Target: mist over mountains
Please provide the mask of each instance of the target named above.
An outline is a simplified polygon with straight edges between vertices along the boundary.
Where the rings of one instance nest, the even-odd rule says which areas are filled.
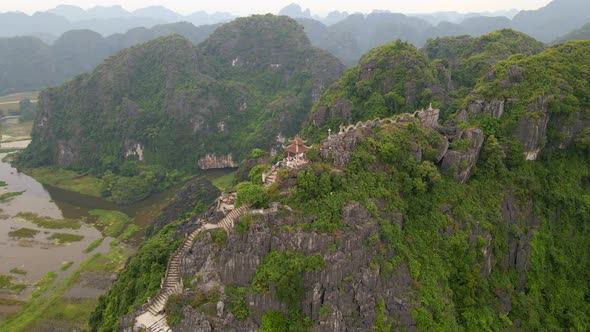
[[[92,30],[104,36],[120,33],[124,33],[131,29],[139,27],[151,28],[157,25],[179,22],[189,22],[196,26],[214,24],[231,21],[237,16],[227,13],[207,13],[203,11],[198,11],[186,16],[176,13],[162,6],[151,6],[131,12],[127,11],[120,6],[113,6],[109,7],[99,6],[86,10],[76,6],[66,5],[61,5],[53,9],[43,12],[39,12],[29,15],[19,12],[0,13],[0,37],[29,36],[35,36],[48,43],[52,43],[64,32],[72,30]]]
[[[207,38],[222,22],[230,21],[235,17],[228,13],[217,13],[209,14],[202,11],[186,16],[181,15],[161,6],[152,6],[130,12],[120,6],[104,7],[100,6],[85,10],[75,6],[62,5],[45,12],[38,12],[30,16],[22,13],[0,13],[0,36],[13,37],[0,39],[0,93],[7,93],[40,89],[61,83],[77,74],[93,70],[95,66],[107,57],[122,49],[148,41],[154,38],[177,33],[197,44]],[[329,51],[347,66],[352,66],[357,63],[361,56],[373,48],[398,39],[422,48],[430,38],[467,35],[475,37],[505,28],[513,28],[545,43],[579,38],[584,35],[559,38],[590,22],[590,2],[585,0],[555,0],[544,7],[533,11],[464,14],[451,12],[411,15],[379,11],[368,14],[343,12],[336,10],[323,17],[314,14],[308,9],[292,4],[282,9],[279,14],[295,18],[302,27],[313,46]],[[501,13],[507,16],[487,16]]]
[[[27,36],[8,38],[0,38],[0,89],[0,95],[21,91],[39,90],[51,86],[60,84],[76,75],[93,70],[102,61],[109,56],[121,50],[131,46],[147,42],[158,37],[176,34],[181,35],[196,45],[206,39],[220,24],[214,25],[204,25],[197,27],[187,21],[169,24],[157,25],[149,29],[141,27],[132,29],[124,33],[115,34],[105,37],[93,30],[72,30],[64,33],[51,45],[44,42],[35,37]]]

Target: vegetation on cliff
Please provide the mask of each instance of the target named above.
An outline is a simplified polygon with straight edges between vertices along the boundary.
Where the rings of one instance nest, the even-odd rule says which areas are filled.
[[[269,148],[275,145],[274,139],[277,135],[290,136],[298,132],[316,95],[337,78],[343,67],[335,57],[310,46],[301,26],[291,19],[267,15],[238,19],[217,29],[199,48],[178,35],[162,38],[123,51],[109,58],[92,73],[80,75],[62,86],[45,90],[39,98],[39,111],[33,131],[33,142],[19,158],[21,164],[30,166],[59,165],[97,174],[121,174],[125,161],[136,161],[150,166],[157,165],[187,173],[196,172],[198,160],[207,154],[232,155],[236,161],[244,157],[255,147]],[[154,186],[147,181],[140,181],[144,174],[140,166],[139,179],[118,179],[139,189],[121,200],[132,200],[149,190],[141,186]],[[116,184],[104,193],[117,196]]]
[[[472,88],[479,79],[487,74],[493,65],[499,61],[504,60],[515,54],[532,55],[541,52],[544,47],[542,43],[527,35],[510,29],[504,29],[475,38],[468,36],[438,38],[429,40],[424,47],[423,50],[431,61],[441,60],[443,65],[449,69],[450,78],[456,86],[455,88]]]
[[[567,328],[585,330],[590,326],[589,316],[588,253],[586,244],[590,239],[588,226],[590,206],[588,200],[589,156],[587,152],[588,130],[566,131],[577,139],[567,141],[559,132],[549,132],[539,139],[561,146],[559,151],[547,149],[534,161],[526,161],[522,143],[516,138],[515,125],[524,112],[535,113],[537,118],[555,116],[549,126],[565,128],[571,124],[564,115],[576,114],[585,121],[590,105],[588,101],[589,53],[587,41],[560,45],[533,56],[518,55],[496,64],[489,76],[494,79],[479,80],[474,93],[463,102],[466,107],[478,98],[508,100],[503,115],[483,112],[465,120],[452,120],[441,131],[425,128],[416,122],[381,125],[359,136],[350,161],[341,174],[328,165],[317,164],[298,173],[297,188],[285,202],[303,211],[308,218],[301,225],[302,229],[324,232],[354,232],[342,223],[344,207],[353,202],[361,202],[381,225],[380,233],[369,240],[368,246],[376,253],[371,263],[382,278],[387,278],[402,265],[407,265],[414,284],[413,317],[419,330],[497,330],[520,328],[527,330]],[[443,138],[442,132],[462,131],[480,125],[486,138],[469,181],[464,185],[443,174],[436,165],[436,150]],[[387,317],[394,314],[395,303],[391,302],[381,309],[379,324],[387,326]],[[469,140],[459,139],[450,143],[450,149],[458,152],[469,148]],[[395,328],[409,327],[390,320]],[[549,103],[539,103],[538,99],[548,99]]]
[[[181,240],[176,238],[176,224],[170,224],[165,227],[155,236],[149,239],[141,245],[138,251],[128,263],[123,271],[119,275],[117,281],[111,287],[107,293],[99,298],[98,304],[90,318],[90,327],[96,331],[111,331],[119,329],[119,317],[126,315],[145,303],[149,297],[154,295],[160,288],[161,280],[165,273],[169,257],[180,244]]]
[[[313,107],[308,124],[304,131],[306,137],[314,134],[314,128],[321,128],[323,133],[329,128],[336,130],[340,124],[353,123],[379,117],[385,117],[405,112],[411,112],[432,102],[436,105],[441,105],[443,97],[442,88],[438,81],[436,69],[429,63],[428,59],[413,46],[405,42],[395,41],[374,49],[362,57],[358,65],[346,70],[342,77],[324,93]]]
[[[346,324],[379,330],[414,328],[421,330],[448,330],[565,329],[586,330],[590,327],[588,244],[590,240],[590,183],[588,126],[590,61],[590,42],[570,42],[534,55],[516,55],[496,63],[488,73],[477,79],[473,93],[461,100],[462,109],[441,126],[421,124],[421,119],[408,116],[350,133],[350,147],[334,137],[321,143],[328,152],[300,171],[279,173],[282,183],[274,185],[277,194],[267,195],[257,184],[245,183],[237,188],[251,202],[278,200],[289,207],[273,216],[247,217],[237,224],[238,235],[210,236],[211,248],[223,249],[225,260],[233,257],[228,250],[255,256],[247,261],[260,262],[255,268],[245,264],[252,279],[236,278],[226,293],[238,320],[257,325],[262,330],[309,330],[318,324]],[[410,102],[438,100],[434,89],[427,99],[421,99],[431,83],[436,86],[439,74],[425,56],[408,44],[396,42],[370,52],[320,99],[309,119],[319,120],[305,128],[307,133],[320,137],[319,129],[348,117],[348,122],[386,116],[418,107]],[[369,259],[349,275],[331,274],[337,281],[318,278],[313,290],[303,286],[310,274],[320,273],[345,254],[337,241],[354,233],[359,255],[367,252]],[[106,295],[95,313],[94,326],[116,327],[115,317],[129,312],[131,300],[124,308],[101,318],[101,312],[120,301],[117,294],[129,294],[118,282],[119,292]],[[383,285],[400,280],[399,271],[407,271],[409,290],[402,295],[357,293],[362,284],[374,281]],[[518,124],[526,113],[536,133],[538,150],[530,161]],[[260,292],[271,292],[281,305],[262,314],[245,301]],[[330,281],[338,283],[338,293],[354,292],[353,304],[321,295]],[[367,213],[359,219],[376,227],[362,237],[363,225],[350,223],[356,216],[351,212],[356,205]],[[391,91],[404,94],[400,109],[384,100]],[[336,237],[334,245],[313,246],[327,237]],[[257,181],[264,167],[253,167],[251,181]],[[460,57],[472,58],[469,50],[451,50]],[[254,235],[266,229],[268,242]],[[303,243],[308,252],[300,253],[295,248]],[[412,314],[399,320],[402,309]],[[527,50],[535,54],[534,41]],[[408,95],[408,87],[420,86]],[[479,68],[467,75],[480,75]],[[349,154],[345,163],[339,154]],[[252,252],[246,243],[257,247]],[[543,141],[553,149],[544,149]]]
[[[550,48],[539,54],[527,57],[522,55],[515,56],[494,66],[489,78],[481,81],[475,88],[476,96],[482,96],[487,99],[496,98],[510,99],[512,103],[510,109],[514,109],[518,113],[526,112],[528,104],[537,103],[542,98],[548,98],[548,112],[555,114],[563,114],[588,109],[590,105],[590,64],[587,59],[590,52],[590,41],[580,41],[576,42],[570,42]]]
[[[186,21],[172,24],[157,25],[149,29],[143,28],[132,29],[125,33],[115,34],[105,38],[99,33],[86,29],[71,30],[64,33],[53,43],[46,43],[35,37],[27,36],[8,38],[0,38],[0,72],[5,73],[0,79],[0,94],[4,94],[25,91],[39,90],[63,83],[75,76],[92,70],[109,56],[123,49],[160,37],[175,34],[180,34],[195,44],[200,43],[216,29],[218,25],[207,25],[196,27]]]
[[[397,41],[375,48],[362,57],[358,65],[347,70],[342,77],[323,94],[313,108],[303,133],[309,138],[325,137],[329,127],[333,132],[341,125],[408,112],[412,113],[416,110],[426,108],[431,102],[434,108],[440,108],[443,119],[455,113],[475,84],[485,76],[498,61],[508,59],[511,55],[521,54],[525,56],[536,54],[543,50],[543,44],[524,34],[508,29],[487,34],[477,38],[466,36],[431,39],[421,51],[409,44]]]

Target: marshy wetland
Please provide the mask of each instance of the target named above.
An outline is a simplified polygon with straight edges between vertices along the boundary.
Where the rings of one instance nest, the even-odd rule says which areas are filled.
[[[119,205],[100,197],[101,180],[96,178],[53,167],[18,170],[10,164],[13,154],[29,145],[32,122],[21,123],[16,117],[0,120],[0,220],[0,331],[87,330],[88,317],[96,304],[98,296],[106,291],[121,269],[143,239],[145,229],[150,222],[173,197],[180,185],[174,186],[137,203],[126,205]],[[206,177],[221,187],[229,186],[233,178],[233,170],[215,170],[207,172]]]

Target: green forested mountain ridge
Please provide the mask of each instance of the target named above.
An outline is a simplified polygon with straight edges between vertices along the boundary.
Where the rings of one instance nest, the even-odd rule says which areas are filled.
[[[552,41],[551,44],[558,44],[573,40],[583,40],[590,39],[590,20],[589,22],[580,27],[580,28],[566,34]]]
[[[329,126],[334,130],[342,123],[346,124],[353,122],[387,116],[392,114],[411,111],[434,100],[443,101],[445,94],[444,87],[438,79],[435,67],[431,65],[427,58],[414,47],[408,43],[396,41],[374,49],[365,55],[355,67],[348,69],[340,79],[323,94],[313,108],[310,123],[315,128],[321,128]]]
[[[106,38],[96,32],[89,30],[73,30],[63,33],[53,44],[49,45],[34,37],[24,37],[0,38],[0,70],[3,74],[0,78],[0,94],[25,91],[40,90],[50,86],[58,85],[78,74],[90,71],[109,56],[125,48],[160,37],[177,33],[197,44],[206,39],[219,25],[213,25],[196,27],[189,23],[182,22],[171,24],[158,25],[149,29],[143,28],[134,28],[125,33],[111,35]]]
[[[517,55],[495,65],[490,73],[478,83],[473,92],[465,100],[466,109],[460,112],[457,117],[460,121],[476,119],[491,134],[501,137],[515,136],[520,140],[528,159],[535,160],[546,146],[552,150],[569,147],[590,123],[590,41],[567,42],[562,45],[550,48],[539,54],[530,56]]]
[[[445,65],[450,67],[451,78],[456,88],[465,87],[471,89],[479,78],[488,73],[492,65],[515,54],[533,55],[540,52],[545,48],[542,43],[527,35],[510,29],[504,29],[475,38],[469,36],[449,37],[443,37],[429,40],[422,50],[426,53],[431,61],[438,60],[446,61]]]
[[[272,148],[277,135],[285,137],[298,133],[312,103],[342,72],[343,66],[337,59],[323,51],[311,47],[301,27],[292,19],[267,15],[239,19],[220,28],[198,48],[180,36],[165,37],[123,51],[109,58],[91,73],[78,76],[62,86],[45,90],[39,98],[39,110],[33,132],[33,142],[20,158],[24,164],[33,165],[55,164],[100,172],[115,169],[126,160],[137,159],[171,168],[194,171],[199,160],[209,154],[222,157],[213,157],[204,162],[232,164],[229,154],[237,161],[255,147]]]
[[[475,38],[465,36],[430,39],[424,49],[419,50],[409,44],[398,41],[375,48],[361,58],[359,64],[349,69],[345,73],[320,99],[313,107],[305,133],[313,136],[318,128],[324,136],[329,126],[333,130],[344,124],[413,111],[426,106],[432,102],[434,106],[441,107],[444,117],[459,108],[463,99],[473,87],[489,70],[493,64],[515,54],[531,55],[540,52],[543,48],[541,43],[521,33],[506,29]]]
[[[490,71],[478,79],[471,93],[453,103],[462,106],[444,121],[439,122],[437,110],[412,112],[421,105],[400,103],[401,109],[415,114],[396,114],[395,104],[366,102],[393,91],[404,98],[420,96],[408,87],[424,90],[439,83],[441,72],[426,56],[407,43],[395,42],[369,52],[357,67],[350,69],[318,101],[314,109],[340,98],[348,98],[349,106],[325,113],[324,125],[347,114],[352,122],[369,120],[341,133],[334,132],[319,144],[320,153],[306,169],[280,171],[265,196],[266,201],[280,201],[277,214],[268,209],[263,215],[247,215],[236,223],[234,232],[199,235],[181,265],[182,277],[192,281],[183,294],[167,302],[168,323],[179,329],[194,330],[216,327],[231,330],[290,331],[363,331],[420,330],[424,331],[573,330],[584,331],[590,329],[590,263],[588,245],[590,238],[590,41],[571,42],[530,55],[517,54],[493,64]],[[90,322],[93,329],[111,330],[132,322],[136,316],[130,312],[149,295],[126,286],[126,280],[141,278],[156,286],[163,271],[146,274],[145,269],[129,268],[108,294],[102,296]],[[161,251],[151,249],[162,241],[155,237],[128,266],[162,265]],[[316,122],[317,127],[307,126],[305,132],[319,139],[326,131]],[[431,99],[444,105],[445,89],[441,89],[441,98],[433,89]],[[196,218],[177,228],[179,232],[198,225]],[[449,49],[449,54],[474,56],[462,49]],[[244,58],[244,65],[257,67],[251,58]],[[210,50],[218,50],[224,44],[212,43]],[[373,120],[379,116],[392,116],[388,121]],[[224,310],[213,310],[221,300]],[[211,67],[220,65],[214,61],[204,64]],[[171,235],[170,227],[159,236]],[[319,263],[307,269],[310,260]]]

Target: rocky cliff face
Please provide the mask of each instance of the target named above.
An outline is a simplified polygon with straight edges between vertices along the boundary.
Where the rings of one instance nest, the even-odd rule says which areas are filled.
[[[461,183],[465,183],[471,176],[473,167],[476,165],[484,140],[484,135],[482,130],[478,128],[469,128],[462,131],[455,137],[455,141],[463,140],[465,142],[460,150],[451,148],[447,151],[442,159],[441,169],[442,173],[452,176]]]
[[[379,232],[378,222],[370,216],[365,208],[357,204],[346,206],[344,213],[344,223],[354,231],[338,235],[318,234],[314,232],[290,231],[288,226],[298,219],[282,208],[278,213],[259,216],[244,234],[232,233],[222,246],[215,244],[210,234],[204,234],[193,246],[191,255],[184,260],[182,267],[183,277],[196,277],[193,281],[194,290],[185,296],[190,297],[195,293],[205,292],[218,287],[221,293],[229,286],[248,286],[252,281],[257,267],[271,250],[301,252],[306,255],[321,254],[328,265],[322,272],[305,273],[303,277],[305,288],[304,300],[300,304],[300,309],[315,321],[314,331],[369,331],[376,317],[375,308],[379,300],[374,294],[380,294],[386,304],[387,314],[398,322],[397,327],[414,330],[415,323],[410,313],[412,309],[412,279],[405,264],[400,264],[388,278],[381,278],[379,269],[370,264],[374,251],[365,245],[369,238]],[[274,290],[268,293],[250,294],[246,301],[253,310],[253,317],[239,321],[228,311],[229,303],[222,297],[215,312],[207,315],[207,320],[187,308],[185,319],[173,331],[198,331],[221,330],[256,331],[260,323],[260,316],[269,310],[284,310],[286,306],[275,298]],[[331,308],[327,315],[322,308]]]
[[[528,104],[525,112],[519,116],[516,126],[512,131],[512,135],[518,139],[524,148],[525,158],[529,160],[537,160],[540,154],[547,148],[552,151],[565,149],[572,145],[575,139],[590,122],[590,110],[575,111],[567,114],[552,114],[550,108],[550,101],[555,98],[551,96],[541,96],[533,103]],[[459,112],[457,116],[458,120],[467,121],[474,120],[486,116],[500,119],[507,108],[509,112],[513,111],[515,100],[507,100],[494,98],[488,101],[484,100],[476,100],[469,103],[466,109]]]
[[[311,331],[367,331],[373,327],[377,315],[376,308],[381,298],[385,305],[385,315],[394,322],[393,329],[417,331],[413,313],[417,283],[410,273],[406,263],[401,262],[388,272],[382,271],[380,265],[372,264],[377,254],[373,245],[376,237],[380,232],[379,222],[359,203],[351,203],[344,208],[343,214],[346,231],[331,235],[290,228],[301,220],[302,216],[286,207],[254,217],[246,231],[231,233],[221,244],[212,233],[205,233],[196,240],[188,255],[181,264],[182,276],[191,281],[190,289],[182,296],[186,299],[201,298],[207,294],[219,294],[214,303],[205,304],[199,310],[187,305],[182,310],[182,321],[172,328],[174,332],[227,330],[234,331],[257,331],[260,326],[262,315],[269,311],[286,311],[286,305],[277,299],[274,287],[267,293],[248,293],[245,304],[253,311],[247,319],[238,319],[233,315],[231,299],[225,295],[227,287],[249,287],[263,258],[274,250],[281,252],[300,252],[307,256],[321,254],[326,263],[326,268],[319,272],[304,273],[303,280],[305,295],[297,307],[314,321]],[[541,221],[532,213],[532,201],[521,202],[510,192],[506,192],[498,212],[509,230],[504,241],[510,246],[505,256],[497,257],[492,246],[494,235],[480,226],[461,225],[465,229],[471,229],[471,236],[467,239],[472,251],[481,251],[482,263],[481,275],[487,279],[500,262],[502,266],[517,270],[520,279],[519,284],[522,288],[526,282],[525,274],[531,254],[531,240]],[[391,214],[379,212],[380,217],[404,227],[404,215],[400,212]],[[509,312],[513,306],[508,294],[498,294],[497,301],[503,312]],[[444,205],[439,208],[453,220],[460,221],[452,212],[454,206]],[[451,227],[446,230],[451,234],[457,230]],[[376,205],[382,207],[384,202],[375,201]]]
[[[361,139],[368,137],[375,128],[385,124],[396,125],[401,125],[416,122],[426,128],[433,129],[437,129],[439,125],[438,121],[441,110],[429,108],[430,109],[418,111],[413,114],[403,114],[389,118],[370,120],[345,126],[341,125],[338,132],[332,135],[320,143],[320,154],[323,159],[327,161],[331,161],[336,167],[342,168],[348,165],[356,145]],[[448,148],[448,140],[445,139],[445,142],[440,146],[437,155],[437,162],[441,160],[446,153]],[[416,160],[422,161],[422,153],[419,146],[414,141],[414,155]]]

